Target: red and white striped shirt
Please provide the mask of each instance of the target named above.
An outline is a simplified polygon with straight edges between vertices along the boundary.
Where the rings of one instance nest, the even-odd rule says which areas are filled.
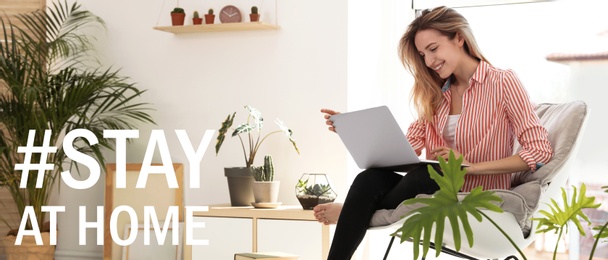
[[[537,163],[547,163],[551,158],[553,153],[546,129],[540,125],[538,117],[526,91],[514,71],[498,69],[481,60],[474,74],[469,81],[469,86],[463,94],[462,111],[455,130],[455,149],[461,153],[469,162],[474,163],[497,160],[512,156],[515,136],[523,148],[517,153],[529,166],[532,171],[536,170]],[[411,124],[406,136],[419,156],[426,147],[426,159],[436,159],[431,156],[430,150],[440,146],[448,146],[443,137],[443,133],[450,109],[451,99],[451,88],[448,80],[442,89],[443,93],[443,99],[433,117],[433,123],[419,119]],[[465,182],[461,190],[467,192],[481,185],[484,190],[495,189],[510,189],[511,173],[506,174],[480,175],[465,175]]]

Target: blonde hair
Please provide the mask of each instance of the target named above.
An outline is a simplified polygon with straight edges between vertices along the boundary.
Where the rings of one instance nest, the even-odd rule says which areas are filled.
[[[414,85],[412,90],[411,99],[420,119],[431,121],[436,110],[442,99],[442,93],[441,89],[445,81],[436,73],[426,66],[424,59],[419,53],[415,45],[415,37],[418,31],[430,29],[433,29],[446,36],[452,41],[458,34],[464,38],[464,43],[463,47],[468,54],[480,60],[487,61],[479,49],[467,20],[461,14],[450,8],[444,6],[431,9],[427,9],[422,11],[420,16],[413,20],[402,37],[399,44],[399,52],[400,58],[403,64],[411,73],[414,77]]]

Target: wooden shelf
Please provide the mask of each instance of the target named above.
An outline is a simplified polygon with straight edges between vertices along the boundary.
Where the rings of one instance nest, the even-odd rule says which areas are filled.
[[[204,32],[238,31],[259,30],[277,30],[281,27],[275,25],[261,22],[243,22],[239,23],[226,23],[208,24],[196,25],[174,26],[159,26],[153,27],[153,29],[172,33],[177,34],[187,33]]]

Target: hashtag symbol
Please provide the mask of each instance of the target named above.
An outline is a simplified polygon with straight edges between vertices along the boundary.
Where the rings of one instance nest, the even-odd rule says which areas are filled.
[[[43,184],[43,177],[47,169],[52,171],[55,165],[46,163],[47,157],[49,153],[56,153],[58,147],[50,146],[51,130],[45,130],[45,132],[42,146],[34,146],[34,142],[36,133],[36,130],[29,130],[27,144],[27,146],[19,146],[17,152],[20,153],[24,153],[24,163],[15,165],[15,170],[22,170],[22,178],[20,184],[20,188],[26,188],[30,170],[38,170],[36,184],[36,188],[42,188]],[[40,154],[40,163],[31,163],[31,158],[34,153]]]

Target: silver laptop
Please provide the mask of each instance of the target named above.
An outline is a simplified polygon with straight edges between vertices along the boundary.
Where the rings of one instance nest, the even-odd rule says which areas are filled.
[[[359,168],[363,169],[376,168],[387,168],[396,171],[408,171],[416,167],[421,164],[438,164],[438,161],[432,160],[421,160],[416,154],[414,150],[392,114],[387,106],[382,106],[362,110],[337,114],[330,117],[338,134]]]

